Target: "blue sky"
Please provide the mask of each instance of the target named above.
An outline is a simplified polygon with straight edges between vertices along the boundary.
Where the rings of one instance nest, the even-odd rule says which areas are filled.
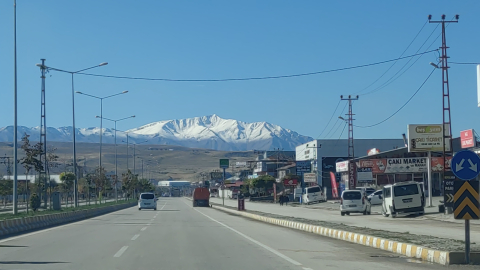
[[[46,65],[68,70],[78,70],[107,61],[109,65],[95,69],[91,73],[124,76],[182,79],[206,79],[269,76],[303,73],[358,65],[398,58],[432,14],[436,20],[444,13],[450,18],[460,13],[460,22],[447,28],[450,61],[465,62],[480,62],[478,26],[479,1],[224,1],[97,1],[93,0],[71,1],[51,0],[47,1],[17,0],[18,87],[19,97],[19,125],[38,126],[40,121],[40,70],[34,65],[46,57]],[[391,63],[367,68],[303,77],[272,80],[232,82],[170,82],[122,80],[75,75],[76,91],[105,96],[126,90],[130,93],[104,101],[104,116],[116,119],[134,115],[138,117],[117,124],[119,129],[128,129],[156,121],[216,114],[224,118],[231,118],[248,122],[267,121],[315,138],[323,131],[342,95],[354,94],[371,84],[390,67]],[[361,126],[377,123],[395,112],[417,89],[433,68],[427,63],[436,61],[436,53],[430,53],[423,56],[397,80],[375,93],[361,96],[354,104],[355,124]],[[440,123],[442,119],[441,71],[437,70],[414,99],[401,111],[387,122],[372,128],[354,129],[357,138],[401,138],[408,124]],[[450,71],[453,133],[458,136],[460,130],[480,127],[476,120],[480,113],[477,104],[475,65],[452,65]],[[13,125],[13,1],[0,1],[0,100],[0,126]],[[71,126],[71,92],[69,75],[51,71],[47,77],[47,126]],[[98,127],[99,101],[76,95],[77,127]],[[341,102],[332,121],[320,138],[339,139],[343,126],[337,119],[344,106]],[[428,23],[404,55],[414,54],[436,27]],[[408,60],[398,61],[377,83],[362,92],[372,91],[394,75]],[[441,33],[438,27],[421,51]],[[441,46],[439,38],[431,48]],[[341,137],[346,139],[346,129]]]

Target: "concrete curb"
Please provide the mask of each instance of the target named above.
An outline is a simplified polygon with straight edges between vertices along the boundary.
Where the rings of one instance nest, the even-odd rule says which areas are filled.
[[[356,233],[313,225],[297,222],[280,219],[265,217],[251,213],[234,210],[219,206],[211,205],[211,207],[222,211],[241,216],[280,226],[299,230],[317,234],[324,236],[380,249],[405,256],[443,265],[458,264],[463,262],[463,257],[458,255],[455,251],[455,257],[453,253],[446,251],[441,251],[428,248],[411,244],[403,243],[387,239]]]
[[[104,207],[70,212],[27,217],[18,218],[14,219],[0,220],[0,237],[3,237],[36,229],[41,229],[46,227],[68,223],[85,219],[120,210],[135,206],[138,202],[133,202],[116,205],[112,205]]]

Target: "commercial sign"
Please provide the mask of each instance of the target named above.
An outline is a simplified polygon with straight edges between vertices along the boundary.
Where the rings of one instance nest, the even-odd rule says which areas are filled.
[[[304,173],[304,182],[307,183],[317,183],[317,178],[315,173]]]
[[[444,164],[444,158],[442,157],[432,157],[431,160],[431,168],[432,172],[443,172]],[[452,157],[447,157],[446,164],[446,169],[449,170],[450,170]]]
[[[371,182],[373,181],[373,177],[372,168],[357,168],[357,182],[360,183]]]
[[[470,130],[461,131],[460,137],[461,139],[461,148],[470,148],[475,146],[475,142],[474,133],[473,129],[468,129]]]
[[[349,170],[348,171],[349,174],[348,179],[348,183],[349,189],[355,189],[356,185],[356,173],[357,175],[356,167],[356,163],[354,162],[349,162],[348,166]]]
[[[298,183],[297,179],[285,179],[284,181],[284,185],[287,186],[296,186]]]
[[[348,165],[349,161],[347,160],[345,161],[337,162],[336,165],[336,170],[337,174],[339,172],[344,172],[348,171]]]
[[[421,158],[395,158],[387,159],[387,164],[384,172],[387,173],[414,173],[427,172],[427,158]]]
[[[247,167],[247,162],[236,162],[236,165],[234,165],[238,168],[239,167]]]
[[[297,175],[301,175],[305,173],[310,173],[311,171],[311,161],[307,160],[309,161],[296,161],[296,169]]]
[[[442,123],[437,125],[407,125],[408,132],[408,152],[418,152],[439,151],[443,151],[443,142],[444,144],[443,135],[443,127]],[[446,151],[450,151],[450,143],[448,140],[445,145]],[[446,124],[447,134],[449,133],[449,126]]]
[[[387,161],[386,159],[367,159],[365,160],[360,160],[357,165],[361,168],[371,168],[373,174],[380,174],[385,173],[385,172]]]

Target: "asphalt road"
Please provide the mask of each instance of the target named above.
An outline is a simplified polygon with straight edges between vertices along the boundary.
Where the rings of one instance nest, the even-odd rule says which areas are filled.
[[[227,214],[211,208],[193,208],[190,201],[183,198],[161,198],[158,203],[158,211],[130,208],[87,220],[0,240],[0,269],[173,269],[234,269],[273,269],[277,270],[290,269],[300,270],[321,269],[444,269],[443,266],[414,262],[387,252],[358,245],[267,224]],[[453,267],[453,269],[476,269],[467,265],[467,267]]]
[[[454,239],[464,241],[464,225],[456,223],[429,219],[427,215],[420,217],[400,217],[394,218],[388,217],[383,217],[381,214],[372,212],[372,215],[353,214],[349,216],[341,216],[339,210],[317,209],[301,207],[281,206],[278,204],[245,201],[245,208],[251,210],[269,213],[286,216],[340,223],[351,226],[365,227],[374,229],[398,232],[407,232],[411,234],[428,235],[443,238]],[[471,242],[480,243],[480,224],[471,223]],[[225,199],[225,205],[237,207],[237,200]],[[211,198],[211,202],[222,205],[222,199],[218,198]]]

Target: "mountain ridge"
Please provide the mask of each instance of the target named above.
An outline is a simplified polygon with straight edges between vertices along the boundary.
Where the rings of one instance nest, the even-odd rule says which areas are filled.
[[[282,148],[286,150],[294,150],[296,146],[312,140],[313,138],[301,135],[294,131],[266,122],[255,122],[249,123],[232,119],[224,119],[213,113],[213,115],[181,119],[165,120],[154,122],[122,132],[117,132],[117,144],[127,139],[126,132],[130,143],[138,143],[146,141],[150,144],[169,144],[195,148],[205,148],[226,151],[267,150],[274,148]],[[47,140],[61,142],[71,142],[73,129],[70,125],[57,128],[47,127]],[[100,128],[96,127],[76,128],[76,142],[86,142],[95,143],[99,141]],[[22,137],[25,132],[30,135],[30,140],[35,141],[39,139],[39,127],[32,127],[18,126],[18,138]],[[0,142],[13,142],[13,126],[0,127]],[[108,128],[103,128],[102,142],[107,143],[114,143],[114,129]]]

